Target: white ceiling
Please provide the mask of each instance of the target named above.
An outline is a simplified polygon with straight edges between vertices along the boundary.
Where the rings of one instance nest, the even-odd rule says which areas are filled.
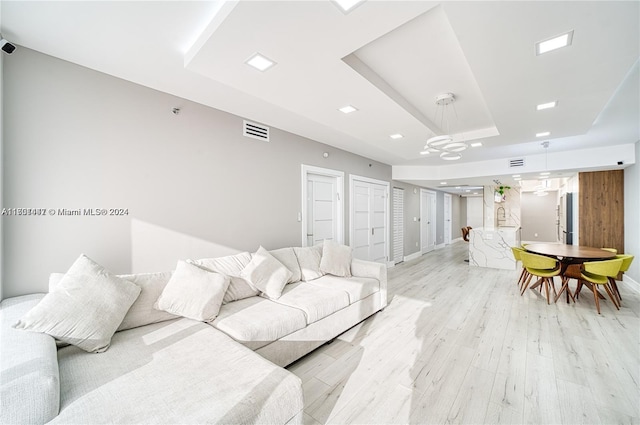
[[[551,150],[561,152],[632,143],[640,140],[640,95],[638,61],[640,54],[640,3],[635,1],[484,2],[366,1],[346,15],[331,1],[243,1],[239,2],[173,1],[70,1],[1,1],[1,32],[11,42],[100,71],[316,140],[392,165],[443,166],[441,158],[419,155],[427,138],[442,131],[435,116],[435,95],[454,92],[459,119],[452,129],[467,140],[480,139],[485,146],[466,150],[459,164],[540,154],[542,150],[536,132],[550,131]],[[536,57],[534,43],[574,29],[573,45]],[[262,74],[243,63],[257,51],[276,61],[277,65]],[[558,99],[558,108],[536,112],[536,104]],[[345,116],[336,109],[351,103],[359,111]],[[389,139],[396,132],[406,136],[398,141]]]

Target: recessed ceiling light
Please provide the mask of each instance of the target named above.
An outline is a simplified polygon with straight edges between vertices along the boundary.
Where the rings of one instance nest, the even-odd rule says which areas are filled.
[[[520,175],[518,174],[514,175],[511,176],[515,178],[517,177],[520,177]]]
[[[455,189],[461,189],[461,187],[460,186],[456,186]]]
[[[347,13],[354,9],[355,7],[364,1],[365,0],[333,0],[334,3],[345,13]]]
[[[420,154],[421,155],[428,155],[430,152],[426,150],[425,151],[421,151]]]
[[[357,111],[358,109],[350,105],[348,105],[338,109],[340,111],[346,114],[348,114]]]
[[[540,55],[557,49],[571,45],[572,41],[573,34],[573,30],[568,32],[540,42],[536,43],[536,54]]]
[[[519,181],[522,179],[519,177],[514,178],[515,181]]]
[[[468,189],[464,191],[466,192],[467,193],[471,192],[472,191]]]
[[[473,142],[475,143],[471,143],[470,146],[473,147],[478,147],[482,146],[482,142]]]
[[[390,135],[390,138],[396,140],[396,139],[400,139],[404,137],[402,134],[396,133],[398,134],[394,134]]]
[[[547,131],[545,132],[536,133],[536,137],[542,137],[549,136],[551,133]]]
[[[541,172],[540,174],[541,176],[545,176],[550,175],[550,172]]]
[[[258,53],[253,54],[245,63],[260,71],[265,71],[275,65],[277,63]]]
[[[558,102],[557,101],[553,101],[551,102],[545,103],[537,105],[536,108],[538,110],[542,110],[556,107]]]
[[[448,183],[446,182],[440,182],[440,185],[445,185]]]

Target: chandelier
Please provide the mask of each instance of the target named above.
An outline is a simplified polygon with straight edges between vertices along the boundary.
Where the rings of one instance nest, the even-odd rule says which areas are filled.
[[[453,93],[445,93],[436,97],[436,110],[434,122],[439,124],[440,129],[446,130],[446,134],[432,137],[427,140],[424,150],[431,153],[439,153],[441,158],[445,160],[457,160],[461,158],[461,152],[469,147],[464,141],[454,141],[451,130],[455,129],[458,119],[457,112],[454,105],[455,97]]]

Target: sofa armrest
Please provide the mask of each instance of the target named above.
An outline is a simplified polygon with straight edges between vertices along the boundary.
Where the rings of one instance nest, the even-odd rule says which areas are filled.
[[[0,424],[17,423],[42,424],[50,421],[58,415],[60,400],[59,372],[56,346],[54,338],[46,334],[14,329],[12,325],[40,301],[45,294],[32,294],[3,300],[0,304],[0,377]]]
[[[381,309],[387,306],[387,268],[385,264],[362,260],[353,258],[351,265],[351,272],[353,276],[362,277],[373,278],[378,280],[380,285],[381,299]]]

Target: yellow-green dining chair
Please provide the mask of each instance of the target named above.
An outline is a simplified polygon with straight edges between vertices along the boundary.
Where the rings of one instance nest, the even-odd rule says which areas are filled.
[[[511,247],[512,253],[516,262],[516,266],[519,261],[522,264],[520,253],[526,251],[522,248],[518,247]],[[520,289],[522,285],[522,284],[527,277],[528,277],[528,273],[523,264],[522,266],[522,270],[520,274],[519,279],[517,283],[519,287]]]
[[[524,283],[522,284],[521,295],[522,296],[528,287],[533,276],[535,276],[539,278],[536,284],[538,283],[544,287],[546,294],[547,303],[550,304],[550,287],[552,288],[555,296],[557,296],[553,277],[559,275],[561,271],[560,264],[557,259],[524,251],[519,254],[521,259],[521,260],[529,275]]]
[[[629,268],[634,258],[634,255],[624,254],[619,254],[614,258],[623,260],[619,273],[628,271]],[[616,277],[609,277],[609,282],[615,294],[617,295],[620,306],[621,304],[621,296],[617,286]]]
[[[609,297],[619,311],[619,301],[610,284],[609,278],[617,276],[623,263],[623,259],[612,259],[602,261],[584,262],[579,276],[572,274],[565,274],[567,279],[574,278],[578,280],[578,285],[576,289],[576,298],[579,298],[579,294],[584,283],[587,282],[591,284],[591,289],[594,295],[594,300],[598,314],[601,314],[599,301],[600,293],[597,288],[599,284],[604,287]]]

